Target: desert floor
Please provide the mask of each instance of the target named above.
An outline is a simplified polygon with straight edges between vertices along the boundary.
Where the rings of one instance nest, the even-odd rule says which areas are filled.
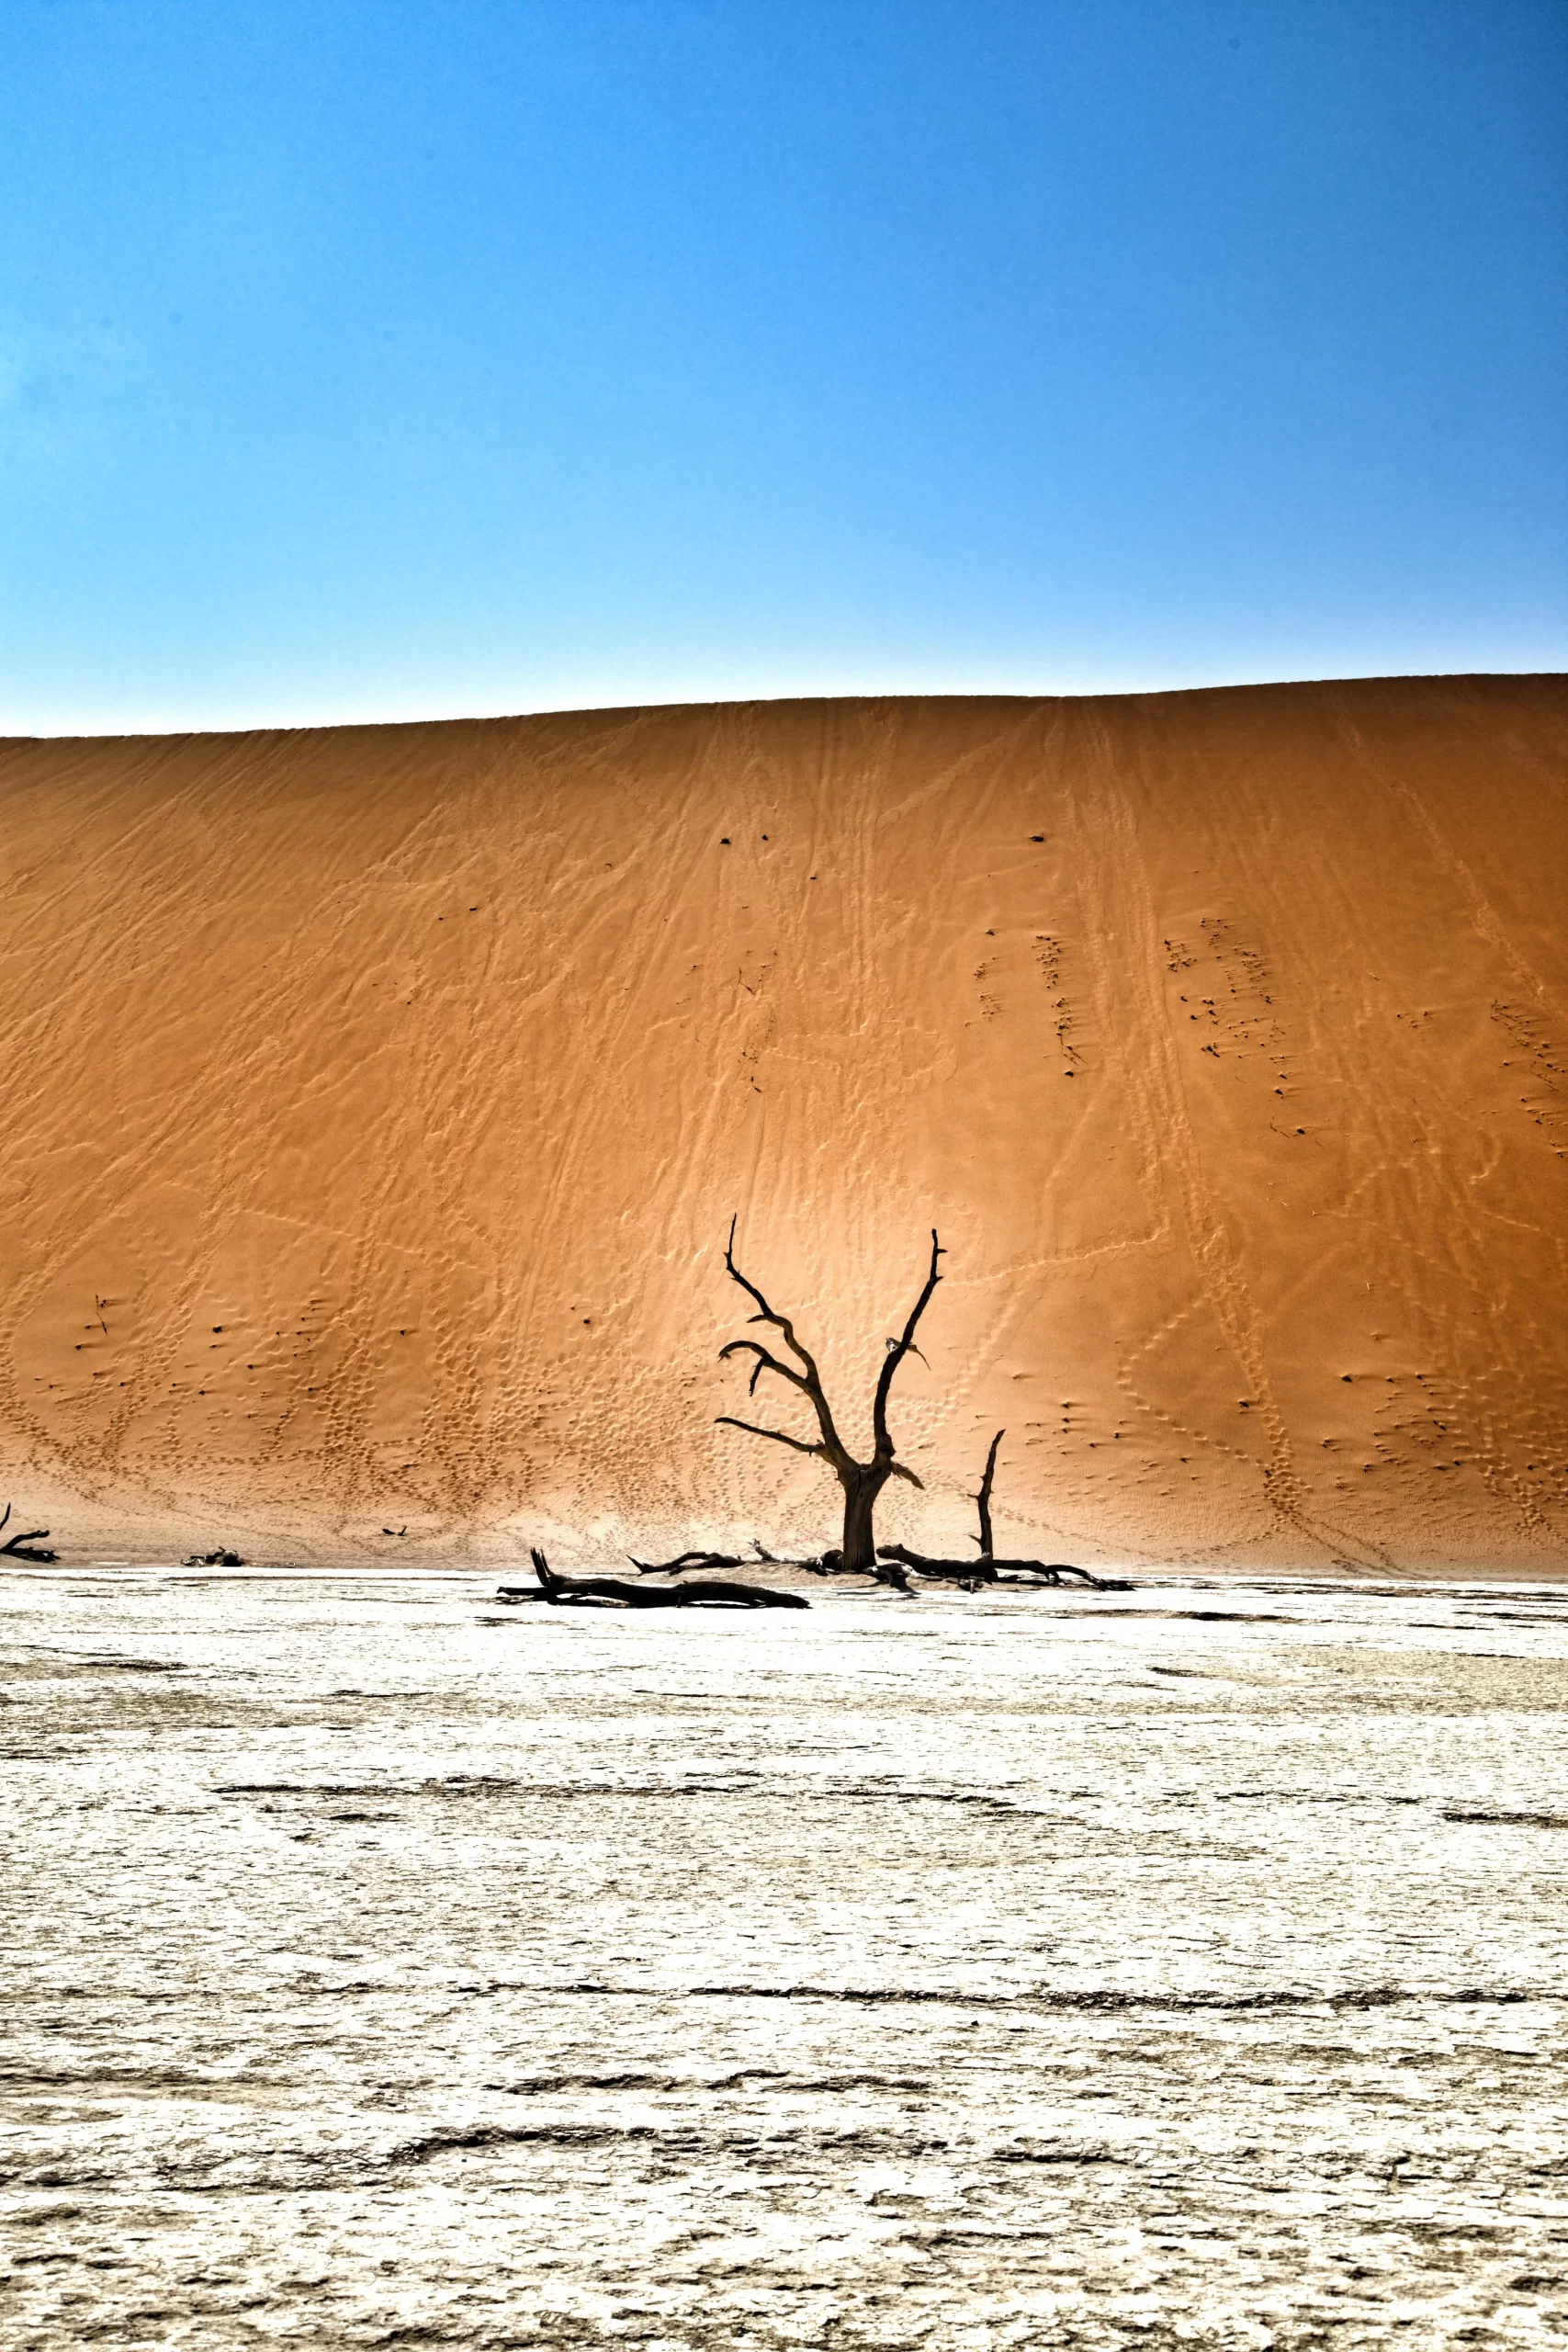
[[[906,2347],[1538,2346],[1567,2334],[1568,1602],[1556,1587],[1160,1577],[1124,1595],[962,1600],[816,1593],[809,1614],[666,1619],[493,1605],[493,1577],[99,1570],[17,1572],[5,1580],[4,2288],[0,2335],[7,2346],[130,2346]]]

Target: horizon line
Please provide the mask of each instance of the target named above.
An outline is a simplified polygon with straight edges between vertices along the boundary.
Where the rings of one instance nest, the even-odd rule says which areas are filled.
[[[1527,667],[1350,672],[1247,678],[1179,684],[1071,688],[882,688],[554,702],[390,715],[140,725],[32,729],[12,732],[0,726],[0,745],[28,742],[118,741],[315,732],[378,728],[507,724],[525,719],[818,703],[886,702],[1045,702],[1172,699],[1198,695],[1255,692],[1337,685],[1568,678],[1568,669]]]

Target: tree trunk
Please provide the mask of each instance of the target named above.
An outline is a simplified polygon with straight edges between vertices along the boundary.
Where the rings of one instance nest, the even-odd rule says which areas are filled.
[[[840,1563],[845,1570],[874,1574],[876,1564],[874,1517],[875,1504],[888,1474],[878,1467],[853,1464],[839,1473],[844,1488],[844,1524]]]
[[[993,1552],[993,1532],[990,1502],[993,1488],[998,1451],[1002,1438],[1006,1433],[1005,1429],[997,1431],[991,1442],[980,1487],[976,1498],[978,1513],[980,1555],[983,1559],[989,1559]]]

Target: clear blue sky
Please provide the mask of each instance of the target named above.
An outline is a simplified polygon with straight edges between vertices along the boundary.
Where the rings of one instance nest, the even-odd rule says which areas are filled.
[[[0,19],[0,729],[21,733],[288,723],[818,692],[1101,690],[1334,674],[1562,667],[1568,613],[1568,15],[1561,0],[6,0]]]

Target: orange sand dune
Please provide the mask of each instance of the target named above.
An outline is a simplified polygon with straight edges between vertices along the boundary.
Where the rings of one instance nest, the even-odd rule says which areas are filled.
[[[889,1489],[881,1531],[933,1549],[961,1543],[989,1433],[1003,1424],[998,1544],[1092,1562],[1559,1572],[1568,1562],[1568,692],[1560,677],[1325,684],[1105,699],[885,699],[600,712],[502,721],[4,745],[6,1272],[0,1487],[73,1555],[163,1556],[226,1540],[270,1560],[513,1559],[530,1536],[575,1559],[646,1544],[834,1537],[838,1490],[817,1464],[712,1424],[745,1390],[715,1350],[743,1326],[721,1244],[739,1210],[741,1261],[815,1340],[859,1438],[882,1345],[917,1294],[933,1223],[950,1252],[893,1420],[928,1493]]]

